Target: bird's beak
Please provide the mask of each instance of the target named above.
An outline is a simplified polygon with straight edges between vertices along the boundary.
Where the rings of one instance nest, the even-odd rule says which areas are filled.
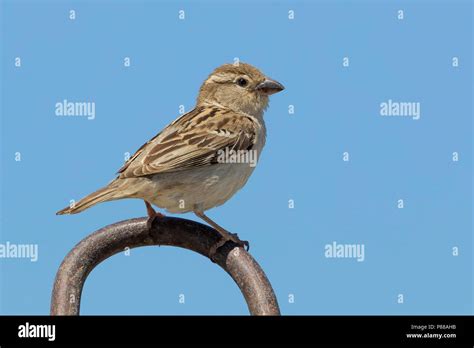
[[[279,92],[285,89],[283,85],[280,83],[274,80],[270,79],[266,79],[265,81],[256,86],[256,90],[267,95],[271,95]]]

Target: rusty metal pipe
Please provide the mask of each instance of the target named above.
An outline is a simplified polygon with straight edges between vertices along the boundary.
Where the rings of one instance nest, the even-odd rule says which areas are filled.
[[[218,232],[208,226],[189,220],[179,218],[165,217],[154,220],[151,230],[146,228],[146,218],[139,218],[122,221],[105,227],[88,236],[75,246],[64,259],[57,273],[52,294],[51,307],[51,315],[79,315],[82,289],[87,277],[94,267],[107,258],[122,251],[127,247],[131,249],[136,247],[158,245],[175,246],[191,250],[209,258],[210,247],[219,240],[220,236]],[[271,285],[263,271],[258,264],[247,251],[233,243],[229,242],[216,252],[215,262],[227,272],[236,282],[244,296],[251,315],[280,315],[278,303]]]

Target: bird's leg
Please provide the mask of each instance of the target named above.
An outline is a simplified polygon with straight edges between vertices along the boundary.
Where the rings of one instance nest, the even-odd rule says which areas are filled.
[[[211,247],[210,254],[212,260],[218,249],[224,245],[227,241],[231,241],[240,246],[245,247],[248,252],[249,248],[249,242],[240,240],[237,234],[234,234],[229,232],[209,218],[203,212],[199,211],[194,211],[195,215],[197,216],[209,224],[221,234],[222,238],[221,240]]]
[[[162,218],[166,216],[160,213],[161,212],[156,212],[152,206],[148,201],[144,201],[146,206],[148,217],[146,224],[147,228],[150,229],[151,229],[153,222],[156,218]]]

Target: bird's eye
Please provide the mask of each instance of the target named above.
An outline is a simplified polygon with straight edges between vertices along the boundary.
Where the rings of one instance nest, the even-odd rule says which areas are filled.
[[[244,78],[240,78],[237,80],[237,84],[241,87],[245,87],[247,85],[248,81]]]

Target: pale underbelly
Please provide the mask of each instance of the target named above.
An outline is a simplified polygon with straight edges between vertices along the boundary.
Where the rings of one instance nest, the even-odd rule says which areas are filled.
[[[196,168],[192,170],[172,173],[159,174],[147,179],[147,184],[143,186],[143,190],[139,195],[155,205],[172,213],[182,213],[197,210],[204,211],[220,205],[224,203],[229,199],[246,183],[254,168],[246,164],[217,164],[210,167]]]

